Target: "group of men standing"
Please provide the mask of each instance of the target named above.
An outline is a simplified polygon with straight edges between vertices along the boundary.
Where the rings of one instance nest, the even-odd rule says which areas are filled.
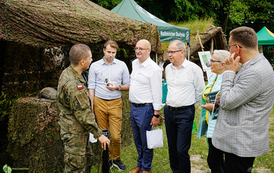
[[[103,51],[105,56],[101,59],[91,64],[92,56],[90,49],[85,44],[77,44],[72,47],[69,54],[71,65],[63,71],[60,77],[58,85],[58,104],[61,112],[60,115],[61,137],[64,143],[65,157],[65,172],[90,172],[89,157],[91,153],[88,140],[89,132],[93,133],[95,138],[98,138],[104,149],[107,144],[110,148],[110,158],[113,158],[113,163],[110,159],[109,164],[116,167],[120,170],[126,170],[126,165],[120,160],[121,152],[122,101],[120,92],[129,90],[129,99],[131,103],[130,110],[130,118],[134,140],[138,155],[136,168],[130,171],[130,173],[150,173],[152,168],[153,150],[147,148],[146,132],[159,125],[159,114],[163,106],[162,101],[162,71],[158,65],[150,58],[151,45],[148,40],[143,39],[138,41],[135,47],[135,53],[137,58],[132,62],[132,70],[130,78],[128,69],[125,63],[115,58],[118,48],[118,44],[114,41],[107,41],[104,45]],[[192,128],[195,114],[195,105],[199,104],[202,92],[205,87],[203,73],[200,67],[194,63],[185,59],[185,45],[181,40],[176,40],[171,42],[168,48],[168,56],[171,63],[165,69],[168,91],[166,105],[164,109],[165,123],[169,149],[170,167],[174,173],[191,172],[190,158],[188,153],[191,143]],[[111,141],[102,134],[102,129],[109,129],[111,134]],[[81,73],[89,68],[88,82],[82,78]],[[228,99],[234,100],[228,94],[237,94],[223,91]],[[226,103],[224,109],[238,109],[237,106],[229,107]],[[223,130],[223,126],[217,124],[218,130]],[[273,99],[268,101],[269,105],[273,104]],[[232,88],[237,84],[232,84],[228,87]],[[221,99],[221,104],[228,101]],[[266,72],[260,71],[260,75]],[[231,79],[233,75],[227,75]],[[257,100],[254,96],[251,100]],[[269,114],[269,110],[263,114]],[[240,63],[236,58],[237,61],[232,63]],[[273,92],[270,93],[273,97]]]

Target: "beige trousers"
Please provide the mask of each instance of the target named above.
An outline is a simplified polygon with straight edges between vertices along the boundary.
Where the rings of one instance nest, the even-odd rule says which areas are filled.
[[[121,153],[121,136],[122,116],[122,99],[120,98],[113,100],[108,101],[103,99],[101,99],[95,96],[94,99],[94,105],[93,103],[94,111],[98,125],[101,130],[106,129],[108,129],[110,134],[111,134],[111,143],[109,148],[110,154],[110,158],[113,157],[113,161],[119,158]]]

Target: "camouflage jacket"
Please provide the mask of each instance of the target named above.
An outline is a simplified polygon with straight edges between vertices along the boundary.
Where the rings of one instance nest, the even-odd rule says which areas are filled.
[[[86,82],[83,77],[76,72],[70,65],[69,67],[64,70],[60,76],[58,84],[57,92],[58,106],[60,110],[60,121],[58,122],[61,128],[61,136],[62,136],[68,133],[76,134],[87,132],[93,133],[95,138],[101,137],[102,133],[97,124],[91,109],[90,100],[88,95],[88,91]]]

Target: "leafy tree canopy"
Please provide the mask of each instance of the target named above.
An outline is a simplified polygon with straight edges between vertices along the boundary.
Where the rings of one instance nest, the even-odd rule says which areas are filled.
[[[260,30],[263,26],[267,25],[270,30],[274,31],[274,3],[270,0],[164,0],[136,0],[137,3],[145,9],[156,16],[168,22],[180,22],[198,19],[212,17],[215,21],[215,25],[223,27],[223,31],[227,32],[234,28],[238,26],[243,25],[249,26],[254,28],[256,32]],[[90,0],[110,10],[120,3],[123,0]]]

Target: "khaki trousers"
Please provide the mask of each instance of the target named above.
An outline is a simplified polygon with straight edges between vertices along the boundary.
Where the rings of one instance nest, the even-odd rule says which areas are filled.
[[[93,103],[94,111],[98,125],[101,130],[106,129],[108,129],[110,134],[111,134],[111,143],[109,147],[110,155],[110,160],[112,154],[113,160],[117,160],[120,156],[121,152],[121,136],[122,116],[122,99],[120,98],[113,100],[108,101],[103,99],[101,99],[95,96],[94,99],[94,105]]]

